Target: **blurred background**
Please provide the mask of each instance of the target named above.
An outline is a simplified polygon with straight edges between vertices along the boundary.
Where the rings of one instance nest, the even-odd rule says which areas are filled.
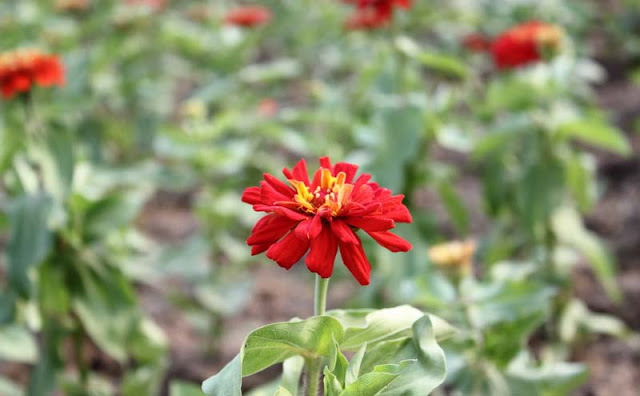
[[[397,228],[415,247],[409,254],[391,254],[366,240],[366,248],[373,266],[371,286],[361,288],[339,264],[330,287],[328,307],[382,307],[411,304],[444,317],[462,331],[445,345],[450,374],[439,395],[635,395],[640,386],[640,159],[640,2],[636,0],[477,0],[414,0],[408,9],[397,7],[385,23],[358,23],[356,3],[337,0],[184,0],[5,0],[0,3],[0,54],[30,47],[59,57],[67,80],[59,86],[37,87],[0,101],[0,395],[200,395],[200,383],[234,358],[249,331],[264,324],[312,315],[313,279],[302,263],[287,272],[262,255],[252,257],[245,240],[259,215],[240,200],[243,189],[257,184],[265,171],[276,175],[305,157],[312,169],[319,156],[356,163],[382,185],[404,195],[415,222]],[[279,370],[268,370],[244,380],[245,388],[255,396],[274,394],[269,385]],[[504,33],[534,19],[549,27],[544,32]],[[7,58],[0,62],[0,84],[9,72]],[[428,249],[451,240],[470,242],[440,249]]]

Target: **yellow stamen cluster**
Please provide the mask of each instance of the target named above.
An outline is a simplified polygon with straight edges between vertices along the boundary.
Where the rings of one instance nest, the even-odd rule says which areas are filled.
[[[353,189],[353,185],[345,183],[346,175],[344,172],[339,172],[337,176],[333,176],[330,170],[325,168],[321,172],[320,184],[312,193],[304,182],[296,180],[289,180],[289,183],[295,188],[297,193],[294,197],[295,202],[299,204],[299,208],[309,213],[316,213],[323,209],[328,209],[332,216],[336,216],[340,211],[350,196]]]

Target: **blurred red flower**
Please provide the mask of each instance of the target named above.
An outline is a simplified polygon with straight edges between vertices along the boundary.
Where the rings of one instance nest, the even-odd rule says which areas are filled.
[[[463,38],[461,42],[463,47],[473,52],[484,52],[490,50],[492,45],[492,40],[485,35],[478,33],[474,33],[468,35]]]
[[[400,7],[408,10],[412,5],[412,0],[342,0],[346,3],[354,5],[356,9],[355,13],[348,19],[345,25],[350,30],[361,29],[374,29],[386,25],[391,19],[393,15],[394,7]]]
[[[61,86],[65,84],[64,68],[58,56],[45,54],[37,50],[22,49],[0,54],[0,89],[2,96],[6,99],[12,98],[15,94],[19,93],[28,92],[34,84],[44,87],[55,85]]]
[[[269,118],[274,116],[278,113],[279,105],[277,101],[273,99],[269,98],[265,98],[259,102],[258,107],[258,114],[263,117]]]
[[[553,53],[560,49],[563,33],[561,29],[557,26],[537,21],[530,21],[525,23],[518,25],[502,33],[494,40],[490,50],[493,56],[495,63],[499,69],[504,69],[515,68],[523,66],[542,60],[546,52]]]
[[[255,27],[266,23],[270,21],[272,17],[271,11],[267,8],[260,6],[245,6],[233,9],[227,13],[224,19],[226,23],[233,25],[244,27]]]
[[[357,165],[342,162],[331,166],[329,157],[322,157],[320,161],[320,166],[310,181],[305,160],[301,160],[290,170],[286,168],[282,171],[288,181],[288,185],[270,174],[264,174],[264,178],[259,187],[249,187],[243,192],[242,200],[252,205],[254,210],[269,213],[256,223],[247,242],[251,246],[253,255],[267,251],[266,255],[284,268],[289,269],[309,251],[305,261],[309,270],[326,279],[332,275],[335,258],[339,249],[344,264],[361,285],[369,284],[371,267],[356,231],[362,229],[381,245],[394,252],[411,250],[409,242],[390,232],[397,222],[411,222],[412,218],[406,206],[402,204],[403,195],[392,195],[391,191],[370,181],[371,175],[363,174],[356,178]]]

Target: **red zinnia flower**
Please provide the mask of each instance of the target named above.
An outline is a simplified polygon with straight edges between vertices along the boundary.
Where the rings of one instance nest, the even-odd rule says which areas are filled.
[[[255,27],[266,23],[270,21],[272,17],[271,11],[267,8],[259,6],[245,6],[236,8],[228,12],[224,19],[226,23],[233,25],[244,27]]]
[[[352,4],[356,7],[356,11],[347,21],[345,26],[349,29],[374,29],[383,26],[389,22],[393,15],[394,7],[400,7],[408,10],[412,5],[411,0],[344,0],[344,2]]]
[[[487,51],[491,48],[492,44],[491,39],[484,35],[479,33],[475,33],[467,35],[463,38],[461,42],[463,47],[473,52],[483,52]]]
[[[527,65],[542,60],[545,50],[549,50],[553,53],[559,49],[562,39],[562,30],[556,26],[537,21],[531,21],[518,25],[500,34],[494,41],[491,47],[491,50],[495,63],[499,69],[505,69],[514,68]]]
[[[265,174],[260,186],[247,188],[243,193],[242,200],[252,205],[254,210],[269,213],[255,224],[247,243],[252,247],[252,255],[266,251],[269,258],[275,261],[282,267],[289,269],[309,251],[305,261],[309,270],[326,279],[332,275],[335,258],[339,249],[344,264],[361,285],[369,284],[371,267],[356,231],[362,229],[381,245],[394,252],[411,250],[409,242],[390,232],[397,222],[411,222],[412,218],[407,208],[402,203],[403,195],[393,195],[389,189],[379,187],[376,183],[370,182],[371,175],[363,174],[355,178],[358,166],[348,163],[338,163],[332,166],[328,157],[322,157],[320,161],[320,167],[315,173],[312,180],[309,179],[305,160],[301,160],[291,170],[284,168],[283,172],[290,186],[269,174]]]
[[[0,55],[0,89],[2,96],[6,99],[12,98],[17,93],[28,92],[34,84],[44,87],[48,87],[55,84],[61,87],[65,83],[63,66],[57,55],[48,55],[35,50],[29,50],[23,49],[1,54]]]

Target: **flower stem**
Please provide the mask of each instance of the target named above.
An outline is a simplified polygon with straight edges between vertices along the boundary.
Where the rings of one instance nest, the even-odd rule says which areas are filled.
[[[305,396],[317,396],[318,394],[322,367],[322,359],[317,358],[313,359],[310,358],[305,360],[305,383],[306,387],[305,392]],[[322,278],[320,275],[316,275],[315,282],[314,305],[314,316],[324,315],[326,310],[326,302],[329,280],[329,278]]]
[[[316,275],[315,284],[314,307],[314,316],[324,315],[326,308],[326,302],[329,280],[329,278],[323,278],[319,275]]]
[[[305,382],[306,383],[305,396],[317,396],[319,389],[319,383],[321,371],[322,367],[321,360],[317,359],[307,359],[305,362],[306,371]]]

